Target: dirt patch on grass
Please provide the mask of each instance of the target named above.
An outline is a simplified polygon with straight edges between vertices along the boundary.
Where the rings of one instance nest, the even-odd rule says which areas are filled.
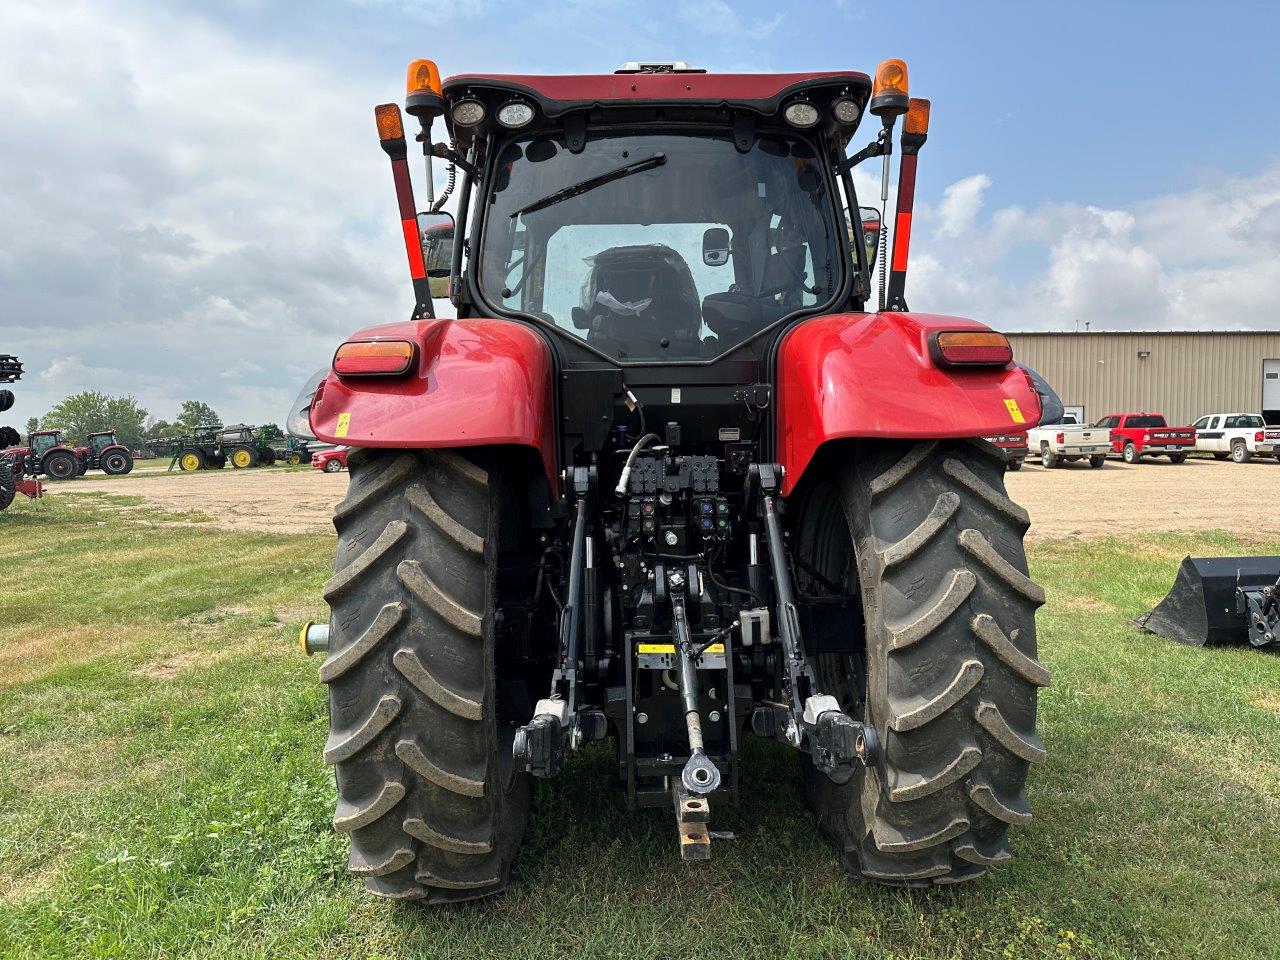
[[[1280,715],[1280,695],[1259,695],[1254,698],[1254,703],[1261,708],[1265,709]]]
[[[1260,460],[1247,464],[1194,459],[1175,466],[1166,460],[1145,462],[1131,467],[1115,460],[1096,470],[1080,464],[1049,470],[1030,462],[1021,471],[1006,475],[1010,495],[1030,511],[1032,524],[1028,537],[1032,540],[1071,538],[1090,539],[1112,536],[1126,538],[1167,531],[1178,532],[1221,530],[1245,537],[1260,537],[1270,531],[1263,521],[1265,506],[1280,497],[1280,462]]]
[[[1033,462],[1006,478],[1011,496],[1030,511],[1033,523],[1029,536],[1032,540],[1141,536],[1160,531],[1180,532],[1222,530],[1250,538],[1266,534],[1259,525],[1261,505],[1280,498],[1280,462],[1261,460],[1246,464],[1194,459],[1178,466],[1163,460],[1128,466],[1115,460],[1096,470],[1077,464],[1049,471]],[[122,477],[90,476],[49,486],[50,494],[101,492],[142,497],[148,507],[176,515],[197,514],[210,519],[201,525],[224,529],[288,533],[309,532],[332,533],[331,512],[347,488],[347,474],[325,474],[318,471],[286,471],[271,468],[167,474],[156,466],[143,473]]]
[[[73,493],[107,493],[141,497],[147,505],[178,516],[177,523],[189,522],[221,529],[285,533],[332,532],[332,511],[347,489],[347,474],[326,474],[318,470],[296,471],[262,468],[239,471],[228,469],[187,474],[150,472],[119,477],[87,476],[71,481],[47,485],[50,495]]]
[[[50,890],[60,875],[60,871],[56,867],[47,865],[40,868],[28,871],[16,876],[0,873],[0,902],[13,905],[29,900]]]
[[[189,651],[182,653],[178,653],[157,661],[150,662],[139,666],[132,671],[136,675],[161,680],[167,680],[172,678],[198,663],[208,662],[212,656],[203,652]]]

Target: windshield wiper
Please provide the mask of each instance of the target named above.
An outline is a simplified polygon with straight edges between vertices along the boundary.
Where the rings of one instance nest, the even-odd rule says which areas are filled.
[[[665,164],[667,160],[664,153],[656,153],[650,157],[632,162],[616,169],[587,179],[554,192],[512,213],[510,218],[514,219],[524,214],[541,210],[563,201],[583,194],[596,188],[626,177],[632,174],[642,172]]]

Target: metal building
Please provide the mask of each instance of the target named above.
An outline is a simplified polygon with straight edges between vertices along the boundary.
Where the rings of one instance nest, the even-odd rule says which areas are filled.
[[[1280,331],[1153,331],[1149,332],[1028,332],[1008,334],[1017,360],[1040,372],[1057,390],[1069,410],[1075,410],[1084,422],[1093,422],[1109,413],[1162,412],[1172,424],[1185,425],[1210,412],[1262,412],[1268,423],[1280,423]]]

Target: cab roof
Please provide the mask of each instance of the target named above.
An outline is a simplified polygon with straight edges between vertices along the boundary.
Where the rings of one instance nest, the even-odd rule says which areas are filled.
[[[869,75],[855,71],[761,74],[710,73],[684,71],[570,75],[495,75],[465,74],[450,77],[443,82],[443,94],[450,100],[491,90],[526,96],[535,101],[546,117],[556,117],[572,111],[600,106],[614,106],[672,104],[740,108],[767,116],[775,114],[784,99],[808,89],[842,87],[864,107],[872,89]]]

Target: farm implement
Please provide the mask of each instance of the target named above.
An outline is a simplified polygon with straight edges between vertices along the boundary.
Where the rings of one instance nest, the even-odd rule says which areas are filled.
[[[29,450],[20,446],[22,438],[16,429],[6,426],[0,428],[0,511],[6,510],[19,494],[31,499],[39,499],[45,493],[37,473],[29,469]],[[23,373],[23,366],[16,356],[0,354],[0,384],[11,384],[20,380]],[[0,390],[0,413],[9,411],[16,401],[13,392],[6,388]]]
[[[905,285],[918,153],[927,139],[930,102],[909,97],[906,63],[887,59],[874,73],[710,74],[678,64],[629,63],[615,74],[576,76],[461,75],[442,82],[434,62],[410,64],[406,108],[422,130],[410,138],[397,104],[375,107],[377,134],[391,165],[415,302],[411,318],[355,332],[294,406],[308,421],[289,430],[351,448],[349,493],[336,512],[336,570],[324,589],[331,620],[303,631],[331,694],[325,760],[336,769],[335,828],[349,835],[349,868],[375,894],[392,899],[463,900],[502,891],[524,835],[532,781],[557,775],[584,744],[610,739],[618,749],[614,770],[630,806],[671,809],[680,857],[710,857],[714,812],[749,789],[739,752],[747,735],[780,741],[799,752],[808,802],[848,872],[875,882],[915,887],[969,880],[1011,857],[1008,828],[1028,823],[1027,771],[1046,756],[1035,729],[1037,693],[1050,677],[1036,657],[1035,613],[1045,594],[1029,577],[1023,546],[1029,515],[1005,494],[1003,454],[980,437],[1024,432],[1061,403],[1014,362],[1007,338],[977,321],[909,311]],[[448,163],[460,213],[447,265],[423,255],[445,231],[430,178],[425,215],[418,212],[409,166],[411,142]],[[880,160],[880,210],[859,207],[851,169]],[[443,271],[458,319],[435,319],[431,280]],[[892,153],[900,153],[892,245],[884,232]],[[874,120],[870,143],[849,152],[865,117]],[[442,116],[447,143],[431,135]]]
[[[1147,631],[1182,643],[1197,647],[1248,644],[1258,648],[1270,647],[1280,651],[1280,634],[1280,556],[1184,558],[1168,595],[1152,610],[1135,620],[1134,624]]]

